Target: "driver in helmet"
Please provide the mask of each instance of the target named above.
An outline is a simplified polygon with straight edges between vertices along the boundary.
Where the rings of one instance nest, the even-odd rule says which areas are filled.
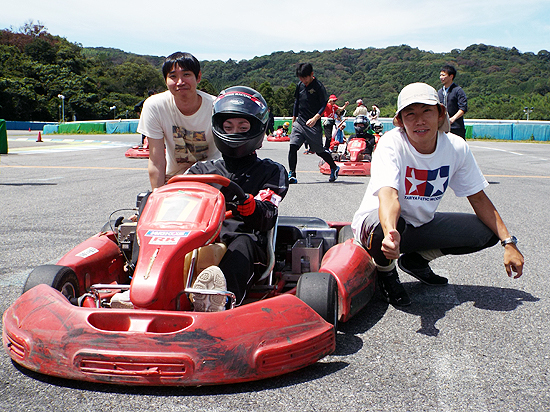
[[[221,241],[226,244],[227,250],[219,265],[207,268],[198,275],[193,287],[200,289],[215,289],[228,290],[236,294],[236,303],[241,304],[248,290],[266,268],[267,260],[266,250],[267,242],[266,232],[275,226],[278,214],[278,205],[288,190],[288,175],[284,166],[269,159],[259,159],[255,151],[261,147],[266,131],[268,119],[268,108],[266,102],[259,92],[248,87],[236,86],[222,91],[213,104],[212,126],[215,144],[222,154],[222,159],[200,162],[192,166],[186,173],[191,174],[218,174],[228,178],[239,185],[248,196],[232,209],[234,218],[224,221],[220,235]],[[222,311],[225,306],[225,298],[220,296],[194,294],[195,311]]]
[[[371,128],[371,124],[367,116],[363,115],[358,115],[354,121],[355,134],[350,136],[350,139],[355,138],[359,138],[364,139],[366,143],[366,147],[363,153],[370,158],[374,149],[375,143],[375,137],[372,129]]]
[[[282,126],[283,132],[283,136],[287,136],[289,132],[289,128],[290,124],[289,122],[285,122]]]

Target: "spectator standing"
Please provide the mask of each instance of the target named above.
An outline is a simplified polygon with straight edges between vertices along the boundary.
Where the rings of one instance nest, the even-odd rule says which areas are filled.
[[[328,102],[322,116],[326,118],[323,124],[324,133],[325,139],[324,148],[329,149],[331,141],[333,134],[333,129],[336,123],[336,119],[345,109],[349,104],[349,102],[345,102],[344,106],[340,107],[336,104],[337,98],[333,93],[329,98]]]
[[[356,101],[357,106],[353,113],[353,116],[356,117],[360,115],[364,115],[365,117],[368,113],[368,110],[364,104],[361,98]]]
[[[441,68],[440,75],[440,80],[443,85],[438,91],[439,100],[447,109],[448,114],[450,118],[451,132],[460,136],[465,139],[466,132],[463,115],[468,111],[466,94],[461,87],[457,86],[454,82],[456,75],[456,69],[451,65],[446,65]]]

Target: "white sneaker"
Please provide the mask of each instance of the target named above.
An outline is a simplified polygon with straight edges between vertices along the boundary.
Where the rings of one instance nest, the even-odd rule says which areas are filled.
[[[226,291],[227,288],[225,276],[218,266],[210,266],[202,271],[197,277],[192,287],[196,289],[215,290]],[[194,310],[198,312],[216,312],[225,310],[226,299],[226,295],[197,294],[193,294]]]

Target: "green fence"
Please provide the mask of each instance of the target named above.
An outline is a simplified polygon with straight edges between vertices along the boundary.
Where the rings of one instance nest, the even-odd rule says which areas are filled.
[[[7,129],[6,131],[6,121],[2,119],[0,119],[0,154],[7,154],[8,152]]]

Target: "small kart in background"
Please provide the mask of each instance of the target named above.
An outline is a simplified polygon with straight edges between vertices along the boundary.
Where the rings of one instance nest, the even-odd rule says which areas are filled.
[[[149,195],[137,223],[122,216],[110,221],[103,230],[72,249],[54,265],[39,266],[30,273],[21,296],[3,314],[3,347],[13,361],[32,371],[68,379],[125,385],[186,386],[225,384],[262,379],[280,375],[311,365],[335,350],[337,322],[346,322],[369,302],[375,290],[375,266],[367,252],[353,240],[350,226],[340,222],[327,222],[315,217],[279,217],[278,223],[268,234],[268,266],[242,305],[235,305],[234,295],[231,291],[192,289],[193,280],[203,268],[220,261],[224,245],[217,242],[222,222],[230,216],[226,205],[245,196],[239,186],[219,175],[181,175],[173,178],[165,185]],[[228,298],[227,310],[219,312],[194,312],[192,296],[197,293],[222,295]],[[133,270],[131,257],[134,252],[140,252]],[[128,209],[128,215],[134,215],[137,209]]]
[[[352,175],[365,176],[370,176],[371,160],[371,156],[364,153],[367,146],[365,139],[361,138],[352,138],[345,142],[339,145],[336,151],[332,153],[333,158],[335,162],[340,168],[339,175],[348,176]],[[321,160],[319,164],[320,172],[323,174],[330,174],[331,170],[329,165],[325,161]]]
[[[274,132],[267,136],[267,140],[269,141],[276,142],[286,142],[290,141],[290,135],[289,126],[290,126],[289,122],[285,122],[284,124],[279,126]]]
[[[144,137],[141,145],[135,146],[130,148],[125,152],[125,156],[131,158],[148,158],[149,156],[149,151],[147,137]]]

